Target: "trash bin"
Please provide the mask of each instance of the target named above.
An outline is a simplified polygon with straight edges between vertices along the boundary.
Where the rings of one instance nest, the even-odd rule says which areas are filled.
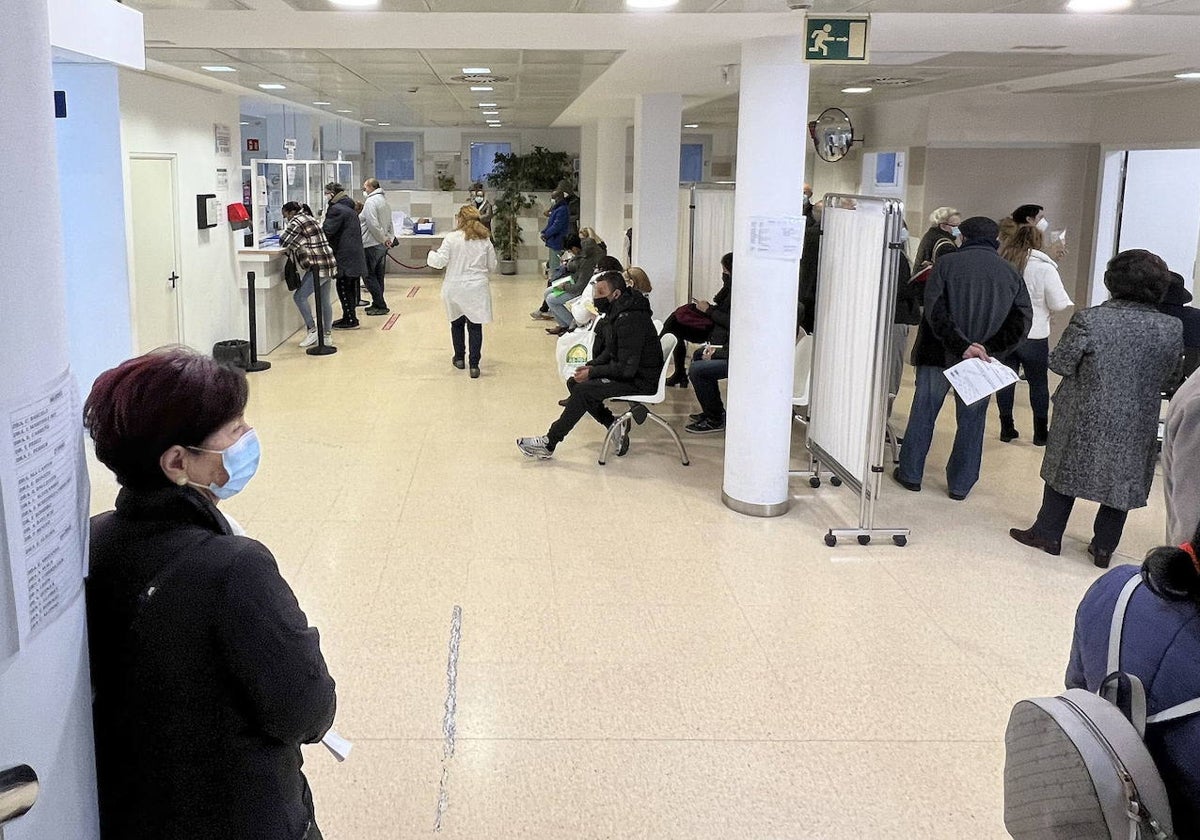
[[[250,343],[245,340],[223,340],[214,344],[212,355],[215,361],[222,364],[240,368],[244,370],[248,369],[250,365]]]

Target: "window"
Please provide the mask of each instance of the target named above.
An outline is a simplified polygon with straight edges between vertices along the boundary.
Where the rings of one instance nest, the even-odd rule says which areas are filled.
[[[704,144],[700,143],[683,143],[681,147],[680,164],[680,182],[698,182],[703,181]]]
[[[374,145],[375,178],[383,181],[411,182],[416,180],[415,171],[415,143],[411,141],[377,141]]]
[[[472,182],[485,183],[493,168],[495,155],[500,154],[510,154],[512,150],[512,144],[508,142],[471,142],[470,147],[470,177]]]

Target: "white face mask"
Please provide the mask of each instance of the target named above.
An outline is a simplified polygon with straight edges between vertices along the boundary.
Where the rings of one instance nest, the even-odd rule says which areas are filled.
[[[1035,226],[1037,230],[1044,233],[1048,230],[1050,226],[1048,220],[1043,217],[1037,222]]]

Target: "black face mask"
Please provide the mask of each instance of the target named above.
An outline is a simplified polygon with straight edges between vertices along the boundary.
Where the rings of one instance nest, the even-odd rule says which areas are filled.
[[[595,298],[594,303],[598,312],[601,314],[606,314],[610,312],[612,307],[613,302],[612,298]]]

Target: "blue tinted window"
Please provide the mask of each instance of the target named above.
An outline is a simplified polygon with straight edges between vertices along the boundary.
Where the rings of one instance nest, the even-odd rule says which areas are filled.
[[[486,183],[486,179],[494,167],[494,159],[496,154],[511,154],[511,144],[506,142],[491,143],[487,142],[479,142],[470,144],[470,175],[472,182]]]
[[[413,141],[379,141],[374,144],[375,150],[375,177],[384,181],[415,181],[415,158]]]
[[[696,182],[703,181],[703,144],[683,143],[681,147],[680,166],[680,182]]]

